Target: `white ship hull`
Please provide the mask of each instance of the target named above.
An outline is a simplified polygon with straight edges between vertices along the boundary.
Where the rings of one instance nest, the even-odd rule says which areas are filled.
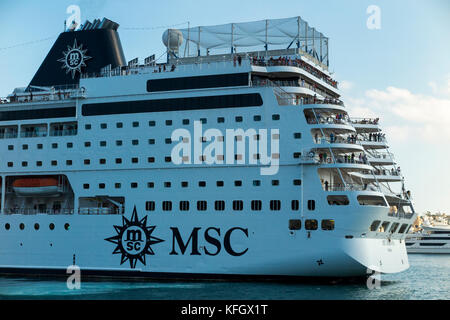
[[[404,243],[397,240],[388,241],[384,239],[345,239],[343,234],[321,232],[313,233],[309,239],[306,232],[290,232],[287,227],[289,219],[279,219],[262,214],[248,219],[225,217],[204,217],[194,220],[191,214],[169,222],[165,214],[149,216],[149,225],[156,226],[153,235],[165,241],[152,246],[153,255],[146,255],[146,266],[138,262],[136,268],[131,268],[128,261],[121,265],[121,254],[112,255],[116,245],[104,240],[115,235],[114,225],[122,226],[121,216],[92,216],[79,219],[72,217],[20,216],[0,219],[3,226],[6,221],[11,224],[11,230],[0,234],[0,273],[23,273],[28,274],[53,272],[64,274],[67,268],[75,263],[88,275],[101,275],[176,279],[188,276],[193,279],[250,276],[270,279],[280,277],[363,277],[369,273],[368,269],[386,273],[400,272],[406,270],[409,266]],[[198,255],[192,255],[193,246],[188,246],[184,255],[170,230],[174,227],[178,228],[186,244],[193,228],[198,228]],[[246,251],[242,256],[233,256],[224,249],[224,236],[226,231],[236,227],[248,230],[248,237],[240,230],[233,232],[230,239],[231,250],[239,253]],[[216,253],[217,247],[205,240],[204,231],[212,227],[220,229],[221,233],[211,232],[212,236],[218,239],[221,244],[221,251],[215,257],[204,252]],[[40,223],[40,231],[32,230],[35,223]],[[19,229],[20,222],[27,226],[25,231]],[[49,223],[55,223],[55,230],[49,230]],[[65,223],[70,223],[69,231],[64,229]],[[24,237],[24,232],[29,232],[30,236]],[[174,251],[178,253],[170,255]]]

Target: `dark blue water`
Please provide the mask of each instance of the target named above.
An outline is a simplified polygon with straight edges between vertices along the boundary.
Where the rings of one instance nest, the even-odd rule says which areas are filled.
[[[82,282],[80,290],[68,290],[65,280],[35,280],[16,278],[0,278],[0,299],[147,299],[175,300],[180,299],[216,299],[221,300],[260,299],[264,300],[303,299],[327,299],[362,300],[387,299],[391,300],[400,299],[450,299],[450,255],[410,255],[410,269],[403,273],[391,275],[383,275],[379,289],[369,290],[365,283],[341,284],[305,284],[238,282],[92,282]]]

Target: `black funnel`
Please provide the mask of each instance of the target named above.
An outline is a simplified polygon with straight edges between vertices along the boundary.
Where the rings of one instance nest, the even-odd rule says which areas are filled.
[[[78,84],[81,73],[99,73],[103,67],[110,65],[112,69],[121,66],[125,66],[126,62],[119,36],[116,30],[119,25],[115,24],[109,28],[93,29],[77,31],[68,31],[60,34],[44,61],[30,83],[30,86],[44,86],[71,85]]]

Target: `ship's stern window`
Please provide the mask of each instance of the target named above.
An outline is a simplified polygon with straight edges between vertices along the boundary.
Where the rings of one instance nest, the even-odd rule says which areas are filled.
[[[349,205],[349,200],[347,196],[343,195],[335,195],[331,196],[328,196],[327,199],[329,205],[333,205],[344,206]]]
[[[357,197],[358,201],[361,206],[382,206],[386,207],[388,206],[384,198],[379,196],[374,196],[362,195]]]
[[[335,220],[331,220],[325,219],[327,220],[322,220],[321,225],[322,230],[329,231],[334,230],[335,228]]]
[[[382,222],[378,220],[374,220],[376,221],[373,221],[369,229],[370,231],[374,231],[373,232],[378,230],[379,226],[381,223]]]

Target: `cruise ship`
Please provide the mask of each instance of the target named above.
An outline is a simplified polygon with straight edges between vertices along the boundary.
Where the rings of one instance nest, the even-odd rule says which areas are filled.
[[[79,266],[82,276],[159,279],[275,279],[312,277],[327,278],[365,277],[373,272],[396,273],[410,268],[404,240],[416,217],[410,193],[377,119],[353,119],[342,100],[338,82],[329,70],[329,39],[301,18],[289,18],[166,30],[162,36],[166,51],[160,58],[148,51],[147,58],[126,60],[118,33],[119,24],[105,18],[70,26],[59,36],[29,84],[12,92],[0,104],[1,196],[0,233],[0,274],[65,276],[69,266]]]

